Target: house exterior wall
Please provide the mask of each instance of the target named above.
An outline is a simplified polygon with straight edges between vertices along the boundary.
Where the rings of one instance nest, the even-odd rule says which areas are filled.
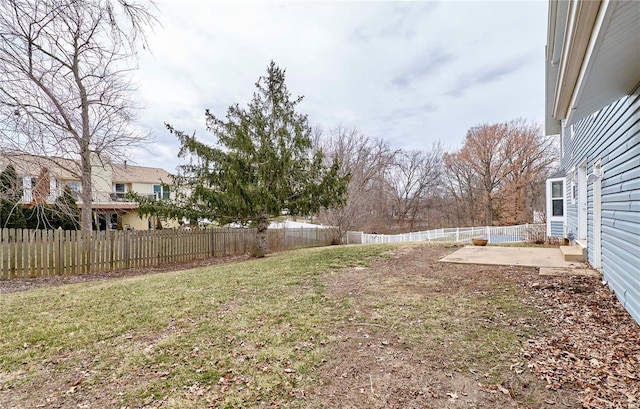
[[[640,2],[619,0],[571,1],[549,0],[549,24],[547,33],[546,128],[548,134],[560,132],[561,153],[559,174],[566,175],[567,183],[575,185],[576,189],[569,189],[564,225],[565,234],[572,232],[586,248],[589,263],[602,272],[604,279],[636,321],[640,322],[640,46]]]
[[[113,172],[111,164],[102,160],[95,154],[91,154],[91,170],[92,174],[91,177],[93,202],[106,202],[110,201],[110,194],[113,192],[112,185]]]
[[[140,217],[136,211],[137,205],[122,195],[117,195],[115,184],[120,183],[125,184],[125,192],[134,191],[141,195],[158,199],[166,199],[166,195],[162,194],[164,189],[163,182],[171,182],[170,175],[162,169],[136,166],[124,166],[101,160],[97,155],[92,154],[91,158],[92,176],[92,199],[95,219],[101,221],[101,225],[109,225],[105,228],[113,228],[114,223],[108,219],[112,214],[117,214],[122,218],[118,224],[139,230],[149,230],[149,217]],[[79,206],[83,205],[79,194],[81,187],[80,181],[69,169],[75,169],[77,162],[69,159],[38,157],[24,154],[22,158],[15,158],[10,162],[0,154],[0,170],[4,169],[9,164],[14,165],[17,175],[20,179],[23,192],[21,203],[25,205],[31,204],[36,197],[37,186],[46,183],[46,197],[42,197],[46,202],[52,204],[63,194],[65,186],[73,185],[72,192]],[[180,226],[177,220],[167,220],[162,222],[163,228],[176,228]],[[160,185],[160,192],[154,192],[154,185]],[[43,181],[43,169],[47,169],[46,176],[46,181]],[[175,198],[174,192],[170,192],[169,198]],[[151,223],[153,229],[157,223]]]
[[[131,190],[138,193],[142,195],[152,195],[153,193],[153,186],[152,184],[142,183],[137,183],[133,182],[135,183],[131,183]]]
[[[149,230],[149,217],[140,217],[137,212],[129,212],[122,215],[122,223],[123,227],[127,227],[131,229],[140,230]]]
[[[572,128],[573,139],[568,146],[564,146],[562,163],[569,169],[579,170],[581,164],[586,162],[586,175],[594,175],[594,164],[600,164],[601,178],[591,177],[586,181],[586,195],[587,255],[591,265],[598,266],[596,245],[601,249],[601,269],[604,277],[621,302],[636,320],[640,322],[640,87],[630,95],[577,122]],[[567,230],[578,231],[580,221],[578,200],[573,203],[570,195],[567,200]],[[601,193],[601,218],[595,217],[598,205],[595,190],[599,182]],[[601,245],[596,238],[597,229],[601,229]],[[578,179],[578,188],[584,186]]]

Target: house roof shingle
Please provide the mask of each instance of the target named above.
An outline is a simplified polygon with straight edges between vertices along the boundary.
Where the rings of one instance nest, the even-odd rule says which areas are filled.
[[[21,154],[19,155],[2,155],[0,158],[0,171],[4,170],[8,164],[12,164],[20,176],[37,176],[43,167],[48,168],[49,172],[52,176],[61,180],[80,180],[79,164],[77,160],[65,158],[37,156]],[[111,163],[112,171],[112,182],[123,183],[171,183],[171,177],[170,173],[161,168],[127,165],[129,164],[117,164]]]

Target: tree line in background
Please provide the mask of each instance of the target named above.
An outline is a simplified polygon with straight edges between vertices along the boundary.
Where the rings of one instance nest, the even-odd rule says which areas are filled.
[[[368,137],[354,128],[338,126],[325,133],[321,127],[311,128],[306,117],[296,109],[302,97],[292,98],[285,85],[285,71],[271,61],[266,74],[258,80],[252,101],[244,109],[237,104],[230,105],[224,121],[206,111],[208,129],[215,137],[215,144],[208,144],[167,125],[168,130],[178,138],[182,146],[180,155],[190,161],[179,168],[172,190],[178,194],[174,200],[156,201],[141,197],[133,197],[138,203],[141,214],[190,219],[205,218],[223,223],[258,226],[258,256],[266,251],[265,234],[269,220],[283,215],[315,217],[317,221],[336,227],[341,237],[350,230],[380,233],[398,233],[444,227],[490,225],[509,225],[533,222],[536,212],[543,214],[545,181],[556,156],[551,141],[545,138],[539,126],[522,119],[502,123],[477,125],[468,131],[462,148],[447,153],[439,142],[424,150],[393,149],[387,141]]]
[[[545,214],[545,180],[552,168],[556,156],[554,144],[543,135],[539,126],[521,119],[508,122],[495,124],[483,124],[469,129],[462,147],[456,151],[445,153],[441,143],[435,143],[429,149],[419,150],[392,149],[388,141],[367,137],[355,128],[337,127],[325,134],[317,127],[314,140],[318,149],[322,149],[329,158],[339,158],[342,174],[351,174],[346,205],[340,208],[326,209],[319,213],[318,221],[337,226],[341,234],[349,230],[389,234],[446,227],[489,225],[510,225],[534,222],[534,214]]]
[[[446,153],[440,143],[435,143],[427,150],[413,150],[393,149],[387,141],[366,136],[357,129],[339,126],[325,133],[319,126],[313,129],[312,141],[315,151],[322,150],[328,162],[340,164],[339,177],[349,179],[344,205],[322,209],[313,215],[316,221],[336,227],[341,235],[350,230],[383,233],[397,233],[446,227],[488,225],[510,225],[534,222],[534,213],[545,214],[545,182],[556,156],[554,145],[545,138],[537,125],[519,119],[506,123],[480,125],[469,130],[462,147],[456,151]],[[18,228],[78,228],[79,210],[72,193],[67,189],[54,205],[43,203],[32,203],[24,210],[17,204],[22,195],[21,183],[11,165],[0,173],[0,226]],[[278,213],[283,206],[277,205],[271,215]],[[197,219],[197,214],[188,214],[190,219]],[[199,209],[189,202],[192,211]],[[248,193],[244,191],[239,194],[248,197]],[[278,175],[287,173],[277,169]],[[242,182],[241,177],[231,181]],[[158,212],[152,206],[151,213]]]

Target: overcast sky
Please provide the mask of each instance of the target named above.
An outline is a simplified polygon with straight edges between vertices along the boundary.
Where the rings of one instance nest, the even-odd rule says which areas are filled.
[[[217,116],[224,117],[228,106],[236,102],[244,106],[251,98],[256,80],[265,73],[271,59],[286,70],[286,83],[293,96],[304,95],[299,111],[308,114],[311,125],[321,124],[326,132],[337,125],[357,128],[366,135],[387,140],[396,148],[429,149],[434,142],[441,141],[447,150],[459,149],[469,127],[483,123],[502,122],[521,117],[542,123],[544,106],[544,48],[546,40],[547,1],[442,1],[402,2],[256,1],[158,0],[158,11],[161,24],[150,34],[151,54],[141,51],[140,68],[136,75],[138,102],[146,108],[139,113],[138,124],[149,133],[152,141],[144,150],[131,152],[136,164],[163,168],[172,172],[181,161],[177,156],[179,142],[163,128],[165,122],[211,143],[214,138],[204,130],[204,111],[208,108]]]

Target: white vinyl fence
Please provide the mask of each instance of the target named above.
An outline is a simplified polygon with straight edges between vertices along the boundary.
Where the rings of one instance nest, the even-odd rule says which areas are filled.
[[[443,242],[458,242],[462,243],[471,242],[471,238],[481,238],[488,239],[489,243],[537,242],[544,242],[546,239],[546,224],[526,224],[515,226],[494,226],[472,227],[449,228],[407,233],[394,235],[374,234],[367,234],[360,232],[348,232],[347,236],[350,243],[382,243],[405,242],[440,241]]]

